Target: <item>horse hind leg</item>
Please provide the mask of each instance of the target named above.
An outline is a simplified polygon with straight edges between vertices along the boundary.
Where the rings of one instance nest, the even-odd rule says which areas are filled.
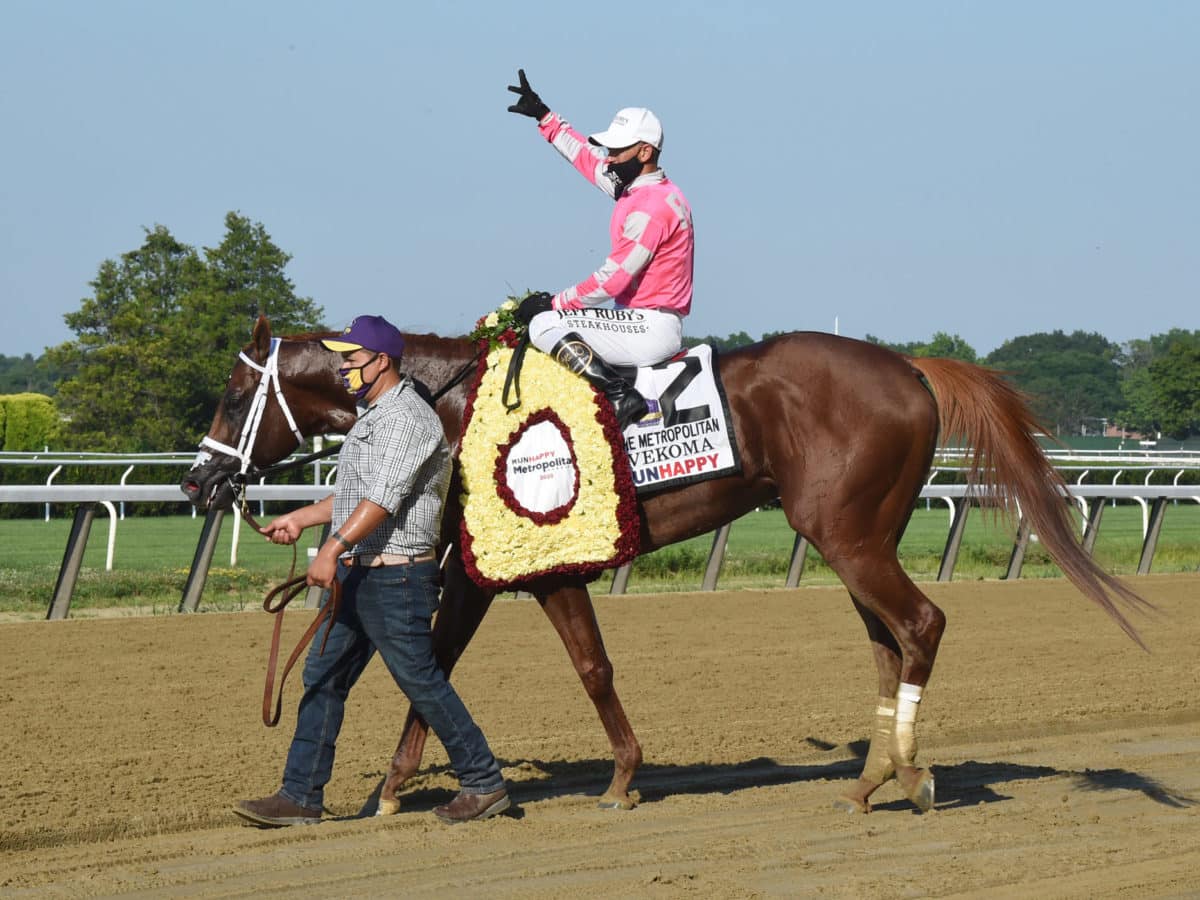
[[[614,757],[614,773],[610,785],[597,804],[601,809],[632,809],[636,804],[628,790],[634,776],[642,761],[642,751],[614,688],[613,668],[605,649],[587,588],[573,586],[559,589],[544,596],[539,594],[538,599],[563,642],[588,695],[596,708],[611,744]]]
[[[895,777],[895,768],[891,755],[891,743],[895,725],[896,701],[901,663],[900,650],[890,632],[877,616],[851,595],[853,602],[868,631],[879,677],[878,697],[876,703],[873,726],[862,771],[857,781],[834,801],[834,807],[850,812],[869,813],[871,809],[869,798],[882,784]]]
[[[893,555],[859,555],[830,563],[861,606],[883,625],[892,641],[878,641],[883,635],[877,630],[871,634],[876,648],[893,646],[899,649],[900,661],[898,677],[894,696],[894,718],[885,714],[883,701],[877,708],[876,726],[868,761],[861,779],[872,781],[888,771],[886,766],[880,766],[881,752],[875,748],[886,742],[888,758],[897,780],[907,797],[923,811],[931,810],[935,796],[934,777],[929,770],[918,767],[916,727],[918,704],[930,676],[945,624],[945,616],[910,580]],[[880,679],[881,695],[892,687],[885,653]],[[845,798],[853,802],[857,795],[853,791]],[[864,805],[868,794],[859,794]],[[870,633],[873,626],[866,616]]]
[[[389,770],[381,787],[376,814],[380,816],[394,815],[400,811],[401,804],[398,795],[402,787],[418,770],[429,730],[428,726],[418,713],[410,707],[406,719],[402,734],[389,765]]]

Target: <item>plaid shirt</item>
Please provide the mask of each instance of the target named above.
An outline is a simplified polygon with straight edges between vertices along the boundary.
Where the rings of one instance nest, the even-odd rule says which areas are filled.
[[[339,453],[331,529],[338,530],[362,500],[367,499],[391,512],[381,525],[342,556],[387,553],[418,555],[432,551],[438,540],[442,510],[449,486],[451,470],[450,452],[439,417],[417,393],[410,378],[403,376],[400,383],[382,394],[373,404],[359,408],[358,416]]]

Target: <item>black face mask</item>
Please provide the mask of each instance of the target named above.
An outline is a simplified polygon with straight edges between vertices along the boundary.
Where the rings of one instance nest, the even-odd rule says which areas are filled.
[[[370,382],[366,382],[363,377],[363,370],[376,361],[380,354],[376,352],[369,360],[358,366],[346,365],[338,369],[338,374],[341,376],[345,389],[357,399],[363,399],[378,380],[378,376]]]
[[[606,167],[606,172],[613,181],[616,188],[616,196],[620,197],[629,184],[638,177],[644,165],[635,153],[633,157],[620,163],[610,164]]]

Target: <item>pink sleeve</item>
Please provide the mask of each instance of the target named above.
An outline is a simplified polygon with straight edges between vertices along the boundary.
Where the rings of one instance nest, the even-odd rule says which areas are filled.
[[[578,309],[590,306],[597,306],[621,297],[635,286],[667,233],[662,221],[644,210],[633,209],[625,219],[620,237],[602,266],[584,281],[555,295],[552,306],[557,310]]]
[[[576,131],[559,114],[551,112],[538,124],[539,131],[570,164],[591,183],[612,198],[616,198],[616,185],[605,173],[607,162],[607,153],[605,149],[590,144],[585,136]]]

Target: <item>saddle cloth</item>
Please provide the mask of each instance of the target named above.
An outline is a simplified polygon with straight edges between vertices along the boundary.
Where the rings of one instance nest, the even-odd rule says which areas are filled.
[[[638,496],[741,471],[741,463],[724,390],[716,371],[711,345],[699,345],[683,355],[653,366],[638,368],[635,385],[650,405],[650,413],[640,421],[629,425],[624,434],[624,444]]]

